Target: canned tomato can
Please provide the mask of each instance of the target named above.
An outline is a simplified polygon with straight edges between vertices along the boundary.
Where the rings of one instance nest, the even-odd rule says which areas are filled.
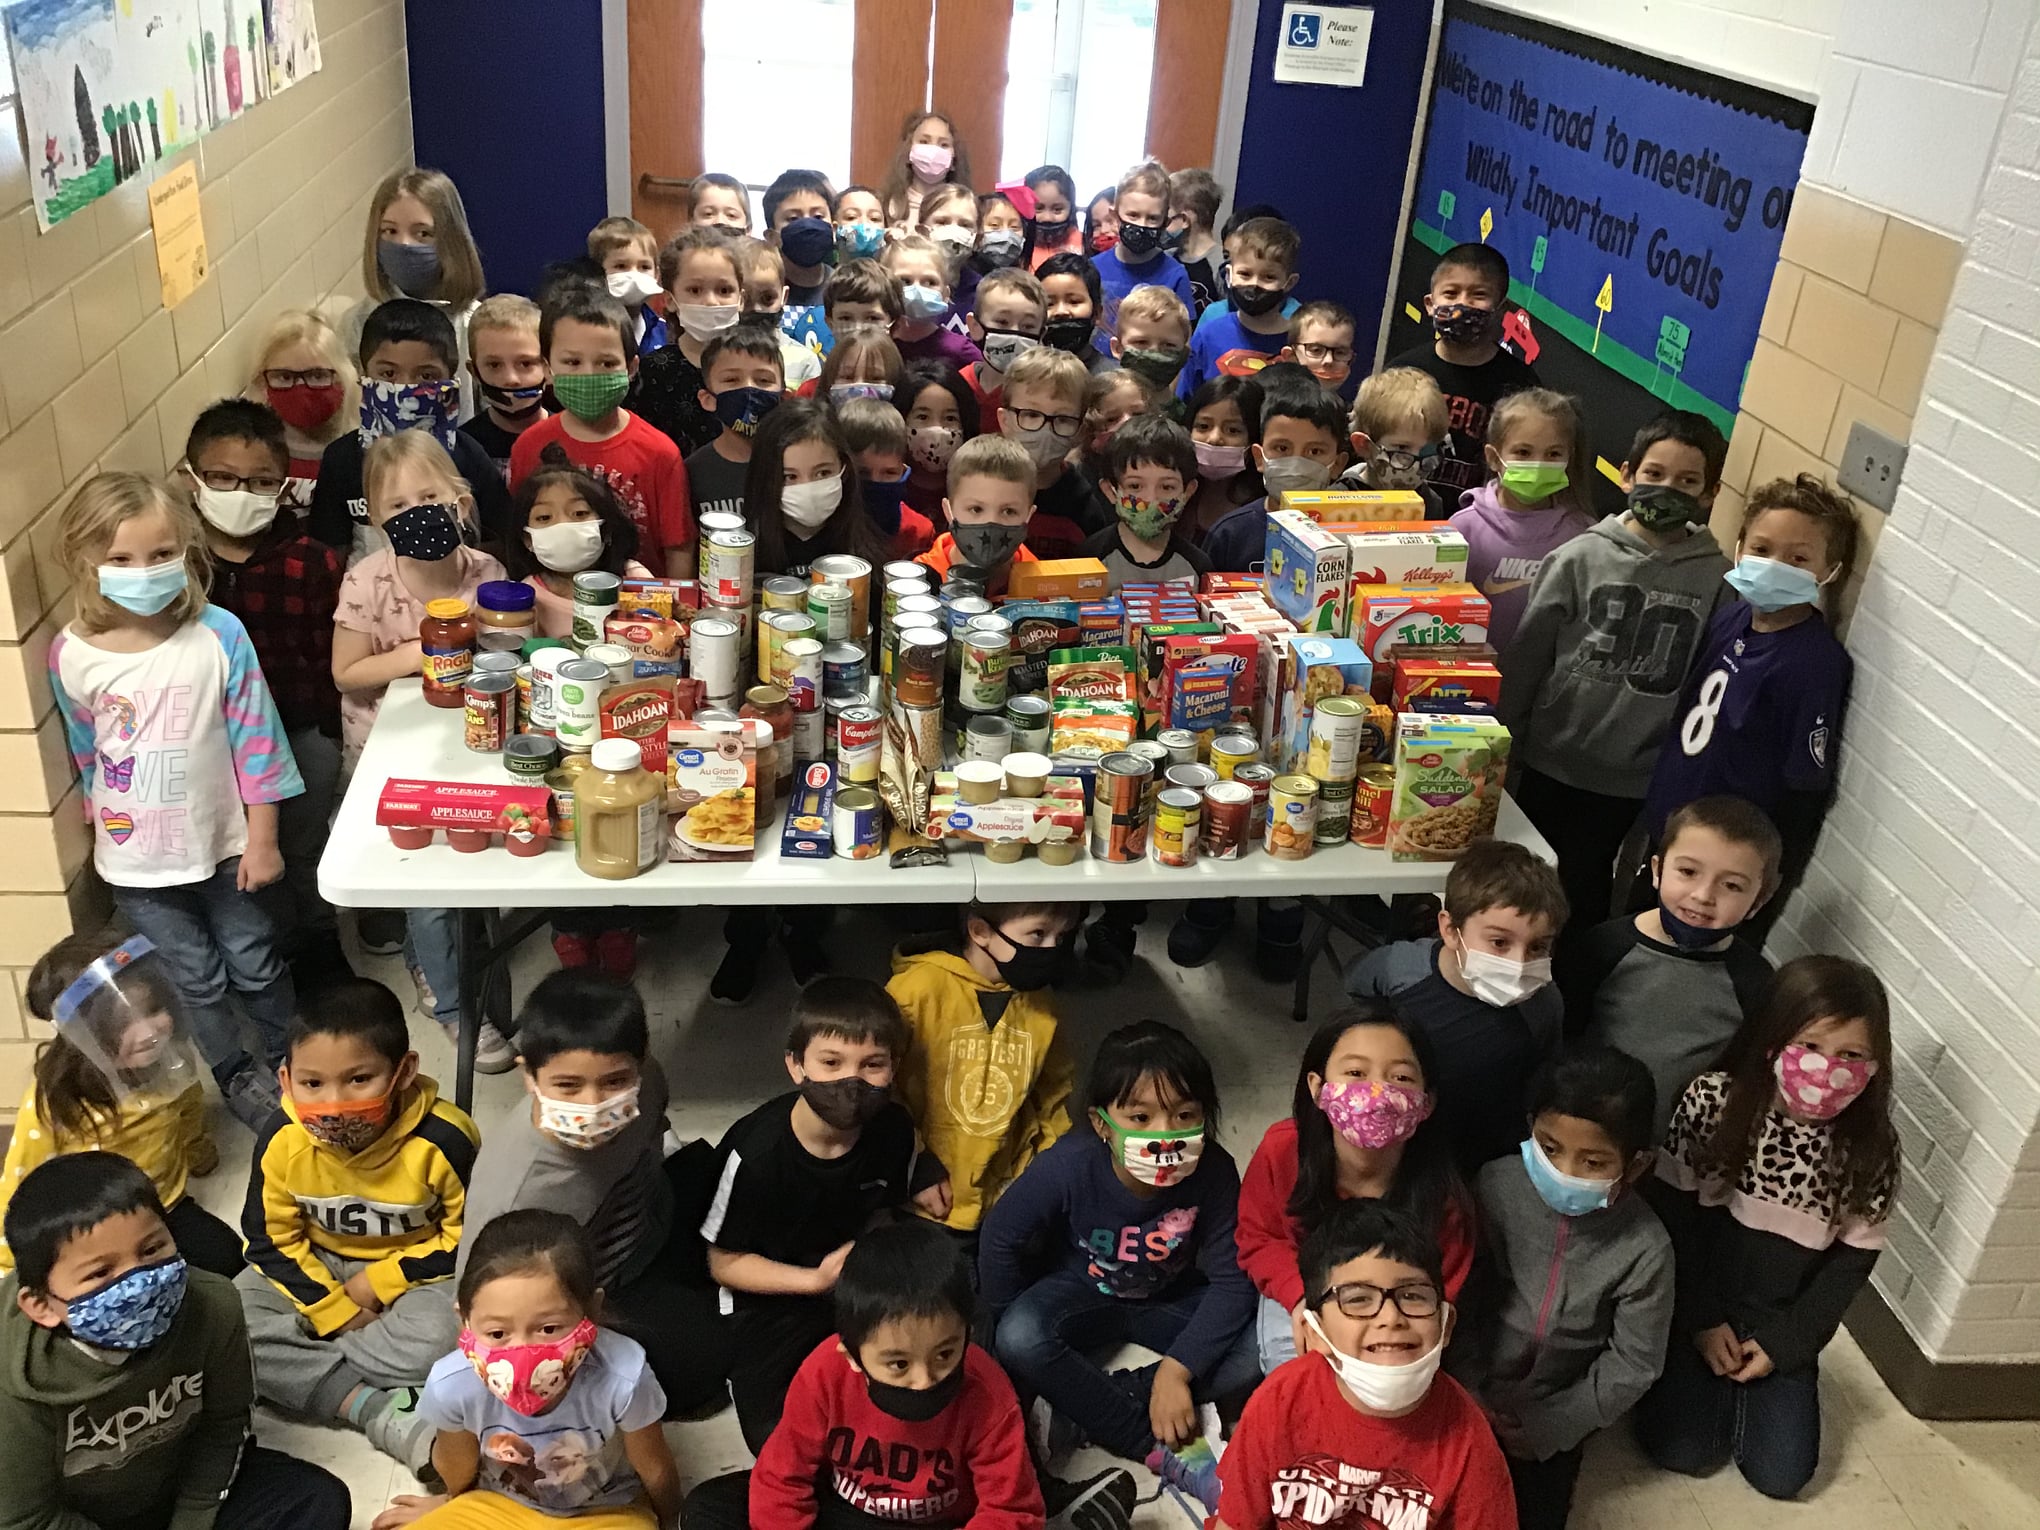
[[[1271,784],[1277,772],[1265,763],[1256,762],[1236,767],[1233,780],[1248,786],[1254,797],[1249,826],[1249,839],[1251,843],[1264,839]]]
[[[763,611],[778,611],[807,612],[809,582],[797,576],[779,575],[766,578],[760,586],[760,604]]]
[[[1096,771],[1091,822],[1092,857],[1103,862],[1126,863],[1141,860],[1146,855],[1148,836],[1148,791],[1154,776],[1154,763],[1128,750],[1101,756]]]
[[[1046,697],[1034,694],[1010,695],[1006,702],[1006,715],[1012,728],[1015,752],[1047,753],[1051,734],[1051,705]]]
[[[1193,790],[1200,794],[1217,780],[1215,772],[1208,766],[1193,763],[1171,764],[1163,772],[1164,784],[1169,787]]]
[[[1358,772],[1368,709],[1359,698],[1345,695],[1326,697],[1315,704],[1311,720],[1305,772],[1321,782],[1350,782]]]
[[[1011,656],[1011,639],[1006,633],[966,628],[956,646],[961,650],[958,704],[963,710],[982,713],[1000,713],[1007,699],[1008,678]]]
[[[1220,734],[1213,737],[1210,751],[1209,762],[1220,781],[1233,780],[1238,767],[1256,762],[1259,756],[1259,745],[1252,735]]]
[[[513,781],[524,785],[543,784],[545,777],[557,768],[561,755],[556,739],[540,735],[525,734],[511,737],[505,742],[504,761],[506,770]]]
[[[1314,846],[1318,812],[1319,784],[1312,776],[1291,774],[1277,777],[1270,784],[1265,836],[1268,853],[1280,859],[1297,860],[1308,858]]]
[[[873,573],[872,565],[863,558],[850,554],[839,553],[826,555],[814,561],[809,570],[812,583],[840,587],[849,590],[849,629],[842,635],[851,641],[862,641],[868,636],[871,585]]]
[[[816,581],[807,587],[805,611],[814,623],[815,634],[825,642],[847,641],[852,635],[850,617],[852,592],[847,586]]]
[[[819,711],[823,701],[824,645],[813,637],[791,638],[782,645],[769,682],[787,688],[796,712]]]
[[[1172,728],[1159,731],[1154,740],[1167,751],[1171,764],[1193,764],[1197,762],[1198,748],[1197,734],[1189,730]]]
[[[748,607],[751,598],[755,563],[755,536],[741,525],[733,529],[717,528],[704,534],[700,543],[699,581],[702,597],[717,604]]]
[[[1349,825],[1349,836],[1352,843],[1370,848],[1386,848],[1390,808],[1394,792],[1395,776],[1394,766],[1371,764],[1362,766],[1356,780]]]
[[[856,785],[837,789],[832,812],[833,854],[838,857],[858,860],[875,858],[880,853],[880,807],[877,793],[868,786]]]
[[[1319,781],[1319,802],[1315,833],[1316,843],[1322,846],[1335,846],[1346,842],[1350,832],[1350,821],[1356,786],[1355,779]]]
[[[532,731],[550,734],[556,732],[556,696],[560,665],[574,660],[575,654],[565,647],[539,649],[530,659],[532,674],[529,720]]]
[[[821,655],[823,666],[823,695],[825,699],[850,698],[865,699],[868,691],[869,665],[865,651],[855,643],[841,642],[824,645]]]
[[[883,730],[883,716],[876,708],[866,705],[853,705],[842,708],[834,717],[835,757],[839,781],[868,784],[878,779]]]
[[[942,701],[947,641],[940,629],[913,628],[901,630],[893,678],[895,699],[908,706],[937,707]]]
[[[1242,857],[1250,840],[1250,822],[1254,809],[1254,793],[1247,784],[1228,780],[1214,783],[1204,790],[1200,852],[1206,859],[1235,860]]]
[[[475,673],[471,671],[463,686],[464,720],[464,743],[470,751],[481,753],[502,753],[512,735],[516,687],[515,676],[499,673]]]
[[[599,696],[609,683],[608,668],[598,662],[580,657],[559,665],[555,691],[555,730],[563,751],[589,752],[599,738]]]
[[[702,618],[692,622],[689,637],[689,673],[701,683],[704,699],[712,705],[734,706],[739,694],[739,631],[735,623],[721,618]]]
[[[1172,867],[1184,867],[1194,864],[1197,858],[1201,833],[1202,798],[1196,790],[1170,786],[1157,795],[1150,833],[1151,857],[1159,864]]]

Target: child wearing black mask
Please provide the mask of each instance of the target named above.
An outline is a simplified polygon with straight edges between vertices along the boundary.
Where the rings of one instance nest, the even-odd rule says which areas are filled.
[[[972,1235],[995,1198],[1032,1160],[1070,1130],[1068,1107],[1075,1071],[1049,1002],[1048,988],[1067,973],[1081,906],[1067,903],[969,904],[954,934],[908,941],[895,952],[888,991],[898,1004],[910,1034],[909,1049],[899,1064],[898,1091],[929,1149],[950,1168],[949,1203],[932,1215],[953,1232]],[[967,1115],[955,1109],[957,1101],[977,1102]]]

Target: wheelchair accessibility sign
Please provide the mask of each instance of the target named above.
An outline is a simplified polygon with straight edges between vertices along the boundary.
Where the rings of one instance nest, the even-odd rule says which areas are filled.
[[[1350,86],[1362,86],[1374,12],[1369,8],[1291,3],[1283,6],[1282,29],[1272,76],[1275,82]]]

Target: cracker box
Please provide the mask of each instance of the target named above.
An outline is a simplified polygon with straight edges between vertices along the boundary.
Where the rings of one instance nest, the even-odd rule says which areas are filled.
[[[1391,645],[1430,647],[1485,643],[1491,611],[1489,600],[1470,584],[1406,585],[1359,585],[1354,588],[1351,633],[1371,661],[1384,660]]]
[[[1110,592],[1109,577],[1103,562],[1093,557],[1054,560],[1014,561],[1009,571],[1007,589],[1009,598],[1032,600],[1066,599],[1080,601],[1103,600]]]
[[[1280,660],[1279,693],[1273,736],[1268,739],[1269,760],[1283,773],[1300,770],[1308,748],[1311,720],[1317,702],[1332,696],[1344,695],[1367,696],[1372,668],[1356,642],[1348,638],[1304,634],[1287,638],[1287,651]]]
[[[1328,523],[1325,529],[1346,539],[1351,551],[1352,575],[1356,586],[1389,585],[1441,585],[1466,582],[1468,570],[1468,547],[1464,536],[1446,526],[1409,526],[1385,532],[1372,525],[1364,527]]]
[[[1395,712],[1492,715],[1498,710],[1502,677],[1499,668],[1488,660],[1408,657],[1396,666],[1391,702]]]
[[[1347,632],[1351,553],[1346,542],[1301,513],[1284,510],[1269,513],[1265,545],[1265,585],[1270,602],[1303,632],[1343,635]]]
[[[1327,489],[1315,491],[1285,491],[1281,497],[1281,509],[1303,514],[1320,523],[1343,522],[1423,522],[1427,507],[1421,494],[1413,490],[1386,490]]]
[[[691,862],[747,861],[753,858],[758,806],[758,766],[762,741],[769,752],[771,726],[757,719],[743,719],[736,729],[724,724],[705,724],[689,718],[674,720],[669,727],[668,806],[677,816],[670,839],[670,859]]]
[[[1389,818],[1388,847],[1396,861],[1454,861],[1475,840],[1493,834],[1509,764],[1511,737],[1506,727],[1492,717],[1413,714],[1399,715],[1395,765],[1396,777]]]
[[[1372,693],[1377,701],[1387,705],[1393,703],[1395,677],[1401,664],[1412,659],[1431,659],[1461,661],[1482,661],[1499,665],[1498,653],[1491,644],[1483,642],[1455,645],[1433,645],[1391,644],[1373,661]]]

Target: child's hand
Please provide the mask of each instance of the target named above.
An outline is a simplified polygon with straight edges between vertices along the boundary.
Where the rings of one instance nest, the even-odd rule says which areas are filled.
[[[1155,1438],[1161,1445],[1172,1450],[1180,1448],[1198,1437],[1199,1431],[1196,1406],[1191,1394],[1189,1371],[1179,1362],[1165,1357],[1158,1366],[1150,1395],[1150,1425]]]
[[[826,1294],[833,1291],[853,1243],[847,1241],[830,1253],[815,1270],[816,1294]]]
[[[364,1308],[356,1312],[349,1320],[334,1331],[336,1335],[355,1332],[365,1328],[377,1320],[379,1313]]]
[[[446,1504],[450,1500],[447,1494],[417,1495],[396,1495],[387,1507],[372,1520],[371,1530],[395,1530],[411,1523],[431,1511]]]
[[[1746,1339],[1740,1342],[1739,1352],[1740,1366],[1731,1373],[1729,1379],[1738,1383],[1747,1383],[1762,1379],[1774,1372],[1774,1363],[1758,1342],[1753,1339]]]
[[[423,649],[421,640],[414,639],[390,651],[386,657],[398,676],[417,675],[422,672]]]
[[[1694,1345],[1712,1372],[1718,1376],[1732,1376],[1743,1364],[1742,1343],[1730,1325],[1722,1324],[1695,1334]]]
[[[949,1180],[945,1179],[928,1187],[913,1197],[913,1204],[929,1217],[938,1220],[946,1220],[953,1206],[953,1196]]]
[[[274,844],[259,843],[251,837],[241,856],[237,873],[237,888],[244,893],[251,893],[275,883],[283,875],[284,865],[280,852]]]
[[[356,1305],[372,1316],[381,1313],[383,1304],[370,1283],[365,1269],[348,1278],[343,1285],[343,1291]]]

